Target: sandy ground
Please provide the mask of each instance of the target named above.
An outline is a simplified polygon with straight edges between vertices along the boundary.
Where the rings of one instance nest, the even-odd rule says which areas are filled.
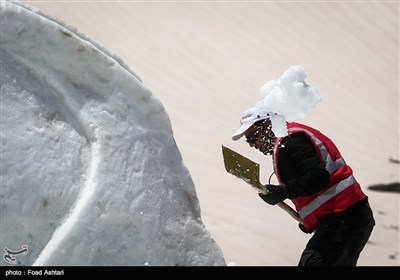
[[[225,145],[260,163],[262,168],[261,181],[266,183],[272,170],[271,159],[248,147],[244,141],[233,142],[229,139],[237,127],[242,112],[260,99],[259,88],[267,81],[276,78],[291,65],[300,64],[308,71],[307,83],[318,88],[322,101],[303,123],[313,126],[328,135],[337,145],[370,199],[377,223],[369,242],[360,257],[358,266],[396,266],[400,265],[399,246],[399,100],[399,2],[393,2],[197,2],[116,2],[104,1],[89,2],[23,1],[75,27],[118,55],[140,76],[144,83],[163,103],[170,117],[178,147],[195,183],[205,225],[223,251],[228,264],[242,266],[296,266],[300,255],[310,237],[299,230],[296,221],[279,208],[266,205],[249,186],[226,172],[223,166],[221,144]],[[368,188],[380,184],[380,188]]]

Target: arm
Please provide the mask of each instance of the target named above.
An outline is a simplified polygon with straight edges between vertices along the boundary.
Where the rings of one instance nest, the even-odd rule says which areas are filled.
[[[325,169],[325,165],[320,159],[314,146],[305,133],[299,132],[286,137],[282,142],[279,154],[278,166],[280,175],[282,180],[287,187],[288,191],[288,197],[292,199],[301,196],[307,196],[316,193],[320,191],[329,185],[330,177],[329,172]]]

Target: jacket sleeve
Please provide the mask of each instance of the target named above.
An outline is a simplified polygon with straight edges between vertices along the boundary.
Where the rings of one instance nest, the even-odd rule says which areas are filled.
[[[316,149],[306,134],[302,132],[298,132],[285,137],[281,143],[281,147],[279,151],[278,167],[280,176],[286,186],[287,186],[290,200],[291,199],[301,196],[306,196],[311,195],[320,191],[329,185],[330,177],[329,172],[325,169],[325,165],[318,156]]]

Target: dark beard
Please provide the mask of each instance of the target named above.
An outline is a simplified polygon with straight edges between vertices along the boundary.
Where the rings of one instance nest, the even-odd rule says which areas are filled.
[[[273,153],[274,144],[274,140],[275,136],[272,130],[272,126],[270,122],[265,132],[265,136],[266,150],[262,153],[265,155],[272,155]]]
[[[268,145],[267,148],[263,153],[265,155],[272,155],[273,153],[273,145]]]

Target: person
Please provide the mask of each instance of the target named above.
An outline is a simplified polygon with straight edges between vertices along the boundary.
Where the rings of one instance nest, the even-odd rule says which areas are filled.
[[[363,191],[353,175],[352,169],[344,160],[335,144],[326,136],[314,128],[295,122],[286,122],[287,130],[287,135],[282,137],[275,137],[270,120],[274,114],[262,108],[251,108],[244,113],[241,119],[239,128],[231,138],[235,141],[244,136],[248,144],[266,155],[271,155],[275,173],[278,179],[279,185],[268,184],[264,186],[268,191],[266,195],[259,193],[260,197],[268,204],[274,205],[287,199],[292,201],[303,222],[298,225],[304,233],[313,233],[300,258],[298,266],[356,266],[360,254],[368,240],[375,224],[373,213],[369,205],[367,196]]]

